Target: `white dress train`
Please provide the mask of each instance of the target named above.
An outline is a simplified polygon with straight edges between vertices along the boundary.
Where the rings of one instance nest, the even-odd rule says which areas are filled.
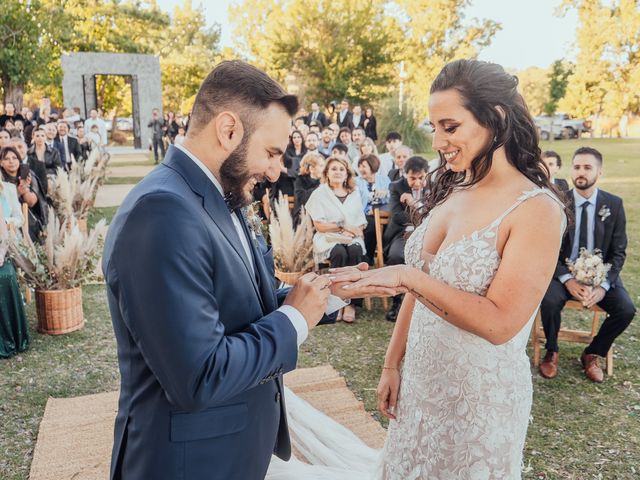
[[[290,428],[294,445],[310,461],[311,465],[295,460],[284,462],[274,457],[267,476],[268,480],[475,480],[498,479],[516,480],[521,478],[522,456],[532,402],[532,383],[526,346],[536,311],[518,334],[505,344],[496,346],[447,322],[416,301],[408,337],[397,410],[397,420],[390,422],[384,449],[380,452],[368,447],[351,432],[315,409],[290,391],[286,392]],[[561,203],[549,190],[537,188],[521,195],[514,204],[492,223],[442,249],[429,263],[430,275],[460,290],[485,295],[496,273],[501,260],[496,249],[497,232],[504,218],[525,201],[540,194],[546,194]],[[408,264],[421,269],[425,263],[422,254],[424,236],[429,220],[428,216],[407,241],[405,257]]]

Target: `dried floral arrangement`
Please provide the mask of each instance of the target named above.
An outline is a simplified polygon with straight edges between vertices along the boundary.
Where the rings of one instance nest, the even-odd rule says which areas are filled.
[[[294,230],[292,217],[289,208],[287,199],[280,195],[274,206],[275,215],[271,215],[269,227],[270,239],[273,249],[275,268],[283,272],[304,272],[312,270],[314,266],[313,253],[313,242],[314,230],[310,216],[302,208],[300,225]]]
[[[94,149],[85,163],[73,162],[69,172],[59,168],[56,177],[52,179],[52,190],[51,195],[56,209],[62,221],[73,215],[78,219],[86,219],[95,200],[98,189],[105,181],[109,157],[108,153],[103,153],[98,149]]]
[[[9,252],[22,278],[28,286],[37,290],[63,290],[81,286],[96,279],[96,272],[102,253],[102,249],[107,229],[106,220],[102,220],[87,234],[83,233],[78,227],[77,219],[72,215],[61,222],[53,209],[50,209],[48,222],[44,233],[45,239],[43,244],[34,244],[29,238],[21,239],[14,237],[9,240]]]

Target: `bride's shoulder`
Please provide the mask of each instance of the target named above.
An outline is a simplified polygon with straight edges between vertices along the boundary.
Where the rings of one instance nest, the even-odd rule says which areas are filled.
[[[544,188],[536,188],[524,193],[526,197],[519,209],[519,214],[513,218],[530,225],[534,224],[542,226],[553,224],[560,224],[564,217],[564,206],[562,201],[551,190]]]

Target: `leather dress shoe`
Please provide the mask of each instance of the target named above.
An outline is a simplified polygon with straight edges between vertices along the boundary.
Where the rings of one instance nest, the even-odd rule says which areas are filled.
[[[552,379],[557,376],[558,367],[559,353],[557,352],[552,352],[548,351],[539,366],[539,370],[541,375],[545,378]]]
[[[599,364],[599,356],[595,354],[588,354],[583,352],[580,358],[586,377],[590,380],[594,382],[599,383],[603,382],[604,376],[603,372]]]

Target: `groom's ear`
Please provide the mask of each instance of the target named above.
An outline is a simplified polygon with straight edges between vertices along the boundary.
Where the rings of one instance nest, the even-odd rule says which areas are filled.
[[[242,141],[244,133],[243,125],[238,116],[238,115],[231,111],[223,111],[214,118],[213,123],[215,131],[214,133],[220,145],[226,152],[230,153],[238,147]]]

